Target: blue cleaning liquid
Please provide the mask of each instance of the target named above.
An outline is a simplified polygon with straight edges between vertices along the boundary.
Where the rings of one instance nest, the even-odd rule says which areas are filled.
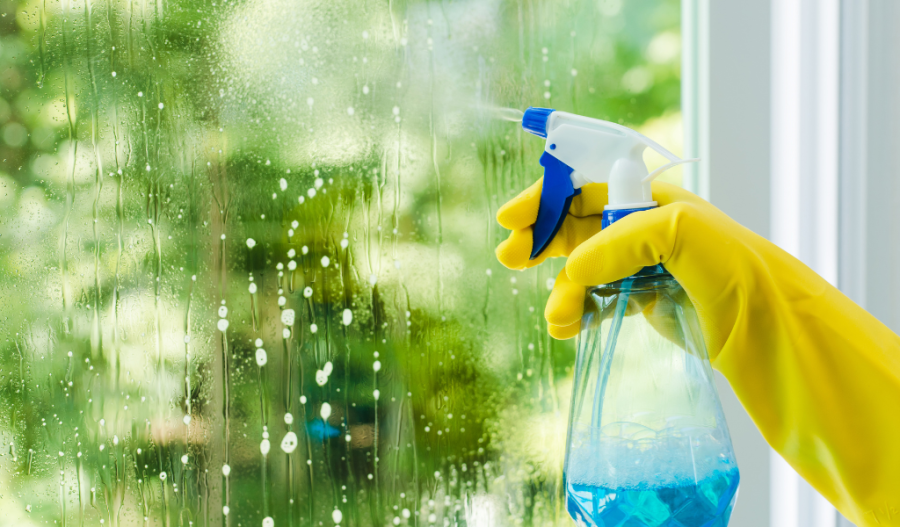
[[[717,472],[696,483],[646,488],[608,488],[567,482],[567,510],[572,517],[591,527],[726,527],[735,501],[739,480],[739,473],[736,469],[726,472]]]

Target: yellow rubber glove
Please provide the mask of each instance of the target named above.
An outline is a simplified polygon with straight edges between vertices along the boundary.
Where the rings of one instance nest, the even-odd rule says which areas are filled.
[[[653,195],[660,208],[631,214],[601,232],[599,214],[606,202],[606,184],[588,184],[576,198],[558,236],[539,259],[529,261],[532,226],[537,216],[541,185],[540,181],[501,208],[497,220],[513,233],[496,249],[499,260],[510,269],[523,269],[538,264],[549,256],[569,256],[557,280],[544,313],[552,336],[567,339],[577,334],[586,287],[622,279],[647,266],[661,263],[678,280],[695,305],[713,366],[723,373],[769,444],[846,517],[860,526],[900,526],[900,338],[798,260],[742,226],[705,201],[678,187],[654,182]]]

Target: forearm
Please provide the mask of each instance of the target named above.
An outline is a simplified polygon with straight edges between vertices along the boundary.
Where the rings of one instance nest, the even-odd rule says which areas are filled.
[[[741,317],[713,364],[727,379],[768,442],[810,483],[857,525],[900,526],[900,339],[884,325],[826,282],[815,284],[807,283],[762,283],[754,296],[781,304]]]

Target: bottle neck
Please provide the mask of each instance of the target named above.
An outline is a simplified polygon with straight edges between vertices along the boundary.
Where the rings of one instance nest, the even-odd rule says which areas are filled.
[[[650,210],[657,207],[651,207],[625,208],[619,209],[604,209],[602,215],[601,229],[604,229],[613,223],[632,213],[641,211]]]
[[[606,229],[608,226],[630,214],[637,212],[649,210],[656,208],[655,206],[652,207],[628,208],[622,209],[605,209],[602,214],[601,229]],[[666,276],[671,277],[671,276],[661,263],[656,265],[645,267],[633,275],[625,279],[634,279],[646,277],[662,277]]]

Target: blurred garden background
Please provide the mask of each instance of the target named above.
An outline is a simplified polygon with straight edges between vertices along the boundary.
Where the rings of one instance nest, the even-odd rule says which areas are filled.
[[[543,323],[543,305],[561,262],[520,273],[499,266],[492,250],[507,234],[493,221],[496,208],[540,177],[543,142],[499,117],[501,108],[552,107],[633,126],[680,154],[680,2],[676,0],[386,0],[1,0],[0,5],[0,442],[0,525],[460,526],[569,525],[559,493],[574,345],[550,340]],[[679,170],[665,176],[679,183]]]

